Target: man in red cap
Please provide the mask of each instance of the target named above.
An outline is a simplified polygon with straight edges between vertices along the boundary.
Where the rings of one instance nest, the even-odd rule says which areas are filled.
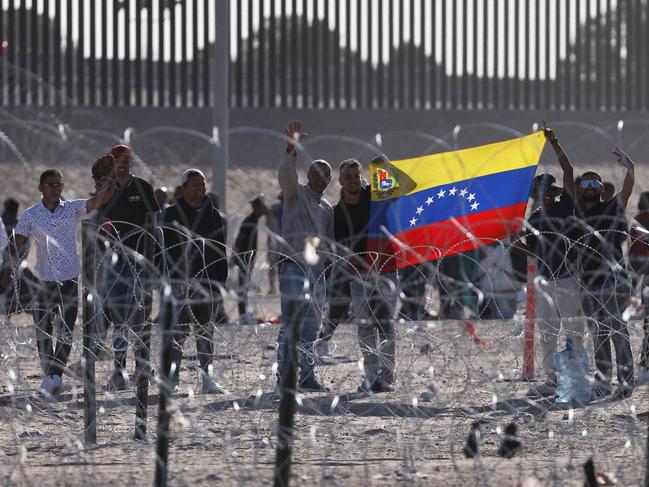
[[[116,145],[110,150],[116,161],[115,170],[116,189],[111,199],[102,209],[101,219],[103,226],[111,234],[112,252],[107,252],[109,259],[105,277],[106,301],[114,328],[114,371],[106,387],[110,391],[124,390],[129,387],[129,379],[126,369],[126,358],[129,335],[133,337],[136,366],[136,373],[148,371],[148,362],[149,352],[144,345],[141,335],[142,321],[147,320],[151,310],[151,300],[143,293],[142,282],[142,258],[146,233],[143,228],[148,215],[159,213],[160,209],[151,184],[144,180],[131,174],[133,159],[130,149],[124,145]],[[144,309],[144,317],[142,320],[142,309]]]

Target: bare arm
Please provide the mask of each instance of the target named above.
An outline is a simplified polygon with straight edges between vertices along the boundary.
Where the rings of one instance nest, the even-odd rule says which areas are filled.
[[[109,181],[106,185],[100,192],[86,201],[86,212],[90,213],[96,209],[104,205],[109,201],[113,194],[115,189],[115,181]]]
[[[614,147],[616,148],[610,152],[617,158],[618,164],[627,169],[627,170],[623,184],[622,189],[617,196],[619,202],[622,207],[626,207],[631,196],[635,182],[635,164],[628,155],[617,146]]]
[[[551,128],[546,127],[544,130],[544,135],[552,147],[556,155],[563,172],[563,187],[565,192],[574,197],[575,193],[574,182],[574,176],[573,167],[568,157],[562,149],[554,132]]]

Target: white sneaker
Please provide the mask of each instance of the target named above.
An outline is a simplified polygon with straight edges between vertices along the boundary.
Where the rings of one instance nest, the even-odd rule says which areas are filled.
[[[204,394],[221,394],[228,395],[231,393],[226,388],[219,384],[214,381],[213,377],[208,374],[202,373],[202,379],[201,392]]]
[[[321,340],[323,341],[318,341],[315,346],[316,354],[318,358],[330,357],[329,345],[329,341]]]
[[[43,380],[41,384],[38,389],[40,393],[51,396],[62,392],[63,388],[63,382],[61,376],[57,375],[47,375]]]

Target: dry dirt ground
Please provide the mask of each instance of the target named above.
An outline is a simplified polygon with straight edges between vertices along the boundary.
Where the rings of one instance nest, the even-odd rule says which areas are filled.
[[[293,473],[295,484],[348,485],[514,485],[531,476],[544,485],[583,485],[582,464],[592,455],[597,469],[617,478],[618,485],[638,485],[643,477],[649,401],[646,386],[640,386],[632,398],[622,401],[604,400],[571,410],[559,408],[551,401],[525,397],[530,384],[519,380],[522,360],[521,322],[482,322],[476,326],[477,335],[488,342],[479,345],[455,322],[401,323],[398,328],[397,390],[370,397],[355,393],[360,377],[354,326],[347,325],[336,331],[334,356],[316,370],[331,392],[298,396]],[[18,485],[151,484],[153,479],[158,392],[155,386],[150,389],[148,441],[134,441],[134,391],[114,395],[98,393],[98,443],[93,446],[83,446],[83,389],[80,382],[66,377],[69,389],[53,403],[31,396],[40,379],[32,327],[24,314],[0,326],[1,365],[0,374],[0,467],[5,483]],[[170,452],[170,484],[266,485],[272,482],[278,401],[272,400],[274,349],[277,327],[273,325],[223,327],[217,331],[215,370],[218,380],[232,389],[232,396],[198,394],[194,346],[188,346],[181,371],[182,392],[173,399],[173,435]],[[512,460],[497,457],[500,431],[511,421],[516,423],[524,446]],[[482,421],[482,458],[465,460],[462,449],[472,421]],[[97,382],[106,383],[110,362],[98,362]],[[634,350],[638,350],[641,326],[633,322]],[[81,338],[77,332],[72,360],[79,358]],[[255,303],[273,309],[273,298],[259,298]],[[156,368],[159,343],[157,331],[152,346]],[[427,391],[435,391],[427,402],[421,394]]]

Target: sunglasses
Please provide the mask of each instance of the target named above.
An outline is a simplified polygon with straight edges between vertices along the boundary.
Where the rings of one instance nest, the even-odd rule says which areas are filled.
[[[603,185],[601,181],[594,179],[585,179],[580,181],[580,187],[584,189],[588,188],[592,188],[597,189],[601,188]]]

